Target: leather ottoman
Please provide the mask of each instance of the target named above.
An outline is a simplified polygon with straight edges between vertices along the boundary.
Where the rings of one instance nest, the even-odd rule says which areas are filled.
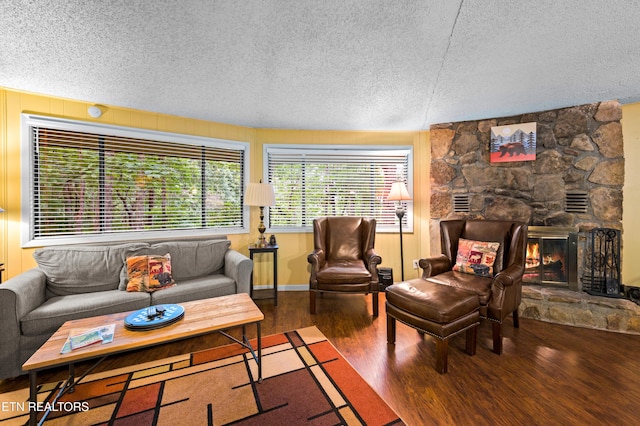
[[[386,288],[387,339],[389,344],[395,344],[396,326],[396,320],[436,338],[436,370],[442,374],[447,373],[448,339],[462,332],[466,332],[466,352],[470,355],[474,355],[476,350],[476,343],[477,327],[479,323],[479,299],[476,293],[450,286],[433,283],[422,279],[416,279],[394,284]]]

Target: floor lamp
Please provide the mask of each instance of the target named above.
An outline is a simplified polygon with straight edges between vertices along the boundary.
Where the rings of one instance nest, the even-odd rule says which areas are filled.
[[[399,221],[400,248],[401,266],[401,278],[404,282],[404,269],[403,248],[402,225],[402,220],[405,214],[404,206],[402,204],[403,201],[411,200],[411,196],[409,194],[406,186],[403,181],[393,182],[389,195],[388,194],[387,200],[397,202],[396,209],[396,216],[398,217]]]

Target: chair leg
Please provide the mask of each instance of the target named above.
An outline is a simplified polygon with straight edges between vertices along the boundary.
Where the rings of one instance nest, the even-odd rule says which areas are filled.
[[[502,353],[502,324],[496,322],[492,322],[493,336],[493,352],[499,355]]]
[[[390,344],[395,344],[396,328],[396,319],[393,317],[387,314],[387,343]]]
[[[474,326],[466,331],[466,352],[470,355],[474,356],[476,352],[477,332],[478,327]]]
[[[519,318],[518,309],[517,309],[513,311],[513,324],[514,328],[519,328]]]
[[[436,348],[436,371],[441,374],[447,373],[448,367],[448,339],[435,338]]]
[[[311,291],[309,292],[310,298],[310,312],[311,314],[315,314],[316,312],[316,293],[315,291]]]
[[[375,293],[372,293],[373,313],[373,317],[377,317],[379,314],[379,308],[378,304],[379,298],[379,294],[378,292],[374,292]]]

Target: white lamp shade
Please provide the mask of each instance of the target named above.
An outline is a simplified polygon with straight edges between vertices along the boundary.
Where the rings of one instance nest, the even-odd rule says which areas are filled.
[[[275,205],[275,196],[273,186],[268,183],[249,183],[246,189],[244,200],[244,204],[250,206],[271,206]]]
[[[409,194],[406,186],[403,181],[393,182],[391,189],[387,198],[387,200],[394,201],[411,200],[411,196]]]

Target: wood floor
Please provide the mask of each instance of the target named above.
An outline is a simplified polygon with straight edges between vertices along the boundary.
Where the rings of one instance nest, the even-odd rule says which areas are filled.
[[[513,329],[510,319],[505,327],[503,355],[493,354],[490,323],[481,323],[478,334],[478,347],[475,357],[464,353],[464,334],[453,339],[449,346],[449,372],[442,376],[434,370],[435,344],[430,336],[422,338],[412,329],[398,323],[396,346],[387,345],[383,294],[380,298],[380,317],[371,318],[371,296],[325,294],[318,298],[317,315],[308,314],[308,292],[280,292],[278,307],[274,308],[272,300],[260,300],[255,303],[264,311],[263,335],[314,325],[320,329],[365,379],[409,425],[635,425],[640,423],[640,336],[562,326],[521,318],[519,329]],[[107,369],[180,354],[229,342],[218,336],[206,336],[113,358],[105,362],[100,368]],[[24,377],[0,382],[0,393],[25,386],[29,381]],[[63,377],[66,371],[58,370],[41,374],[41,380],[51,380]]]

